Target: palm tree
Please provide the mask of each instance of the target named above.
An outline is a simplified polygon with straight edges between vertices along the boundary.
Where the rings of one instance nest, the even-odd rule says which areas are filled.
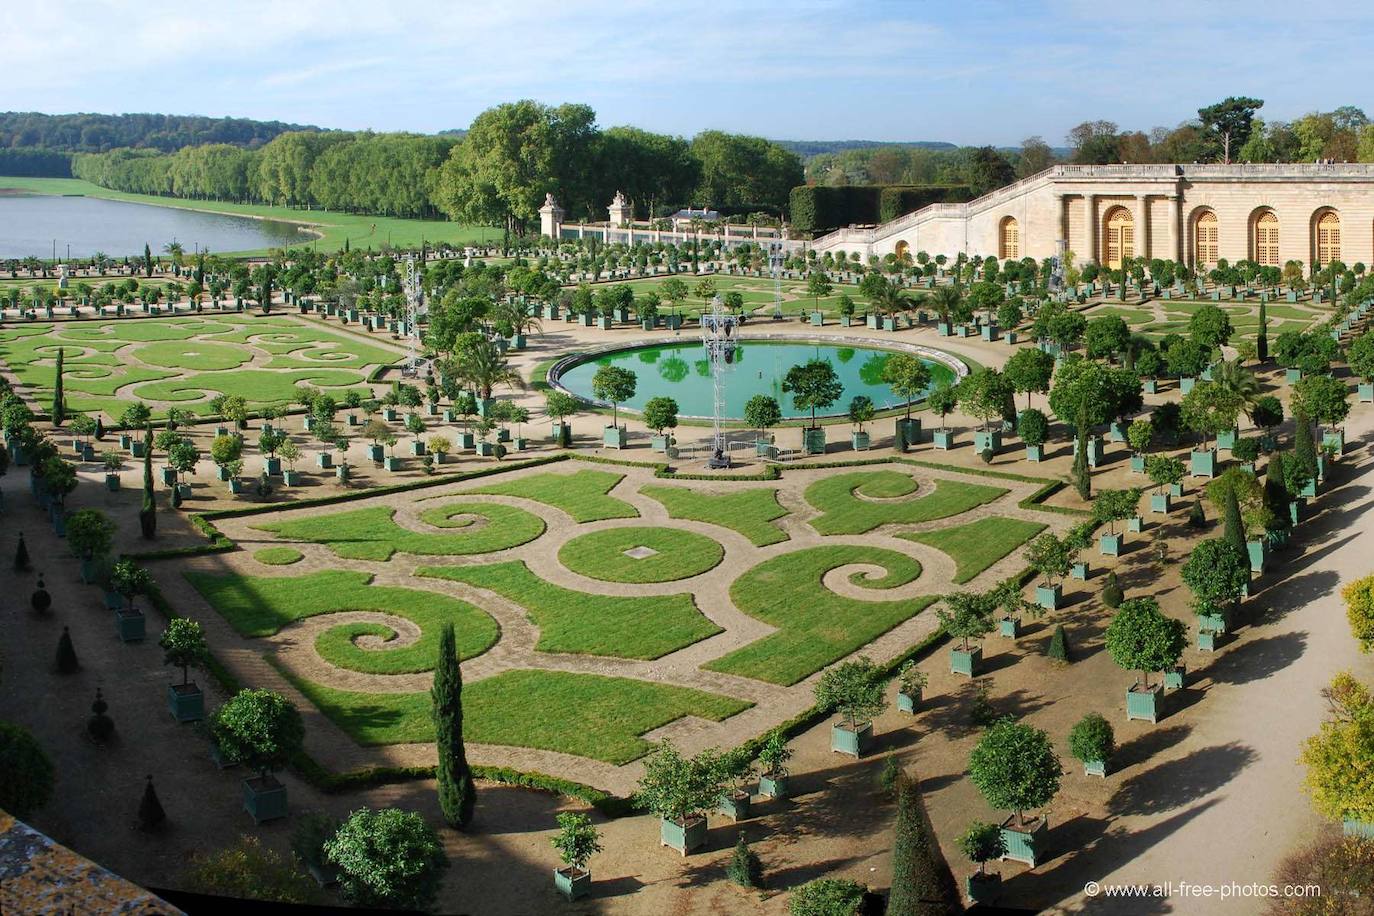
[[[1244,367],[1238,359],[1221,361],[1212,368],[1212,382],[1221,390],[1232,393],[1240,399],[1245,413],[1249,417],[1260,395],[1261,391],[1258,379],[1252,371]]]
[[[182,266],[184,253],[184,248],[180,242],[175,239],[163,246],[163,252],[170,255],[174,263],[178,268]]]
[[[488,316],[492,326],[496,328],[510,327],[512,335],[525,336],[530,330],[542,330],[541,319],[531,314],[526,304],[517,300],[504,298],[493,304]]]
[[[943,323],[949,323],[951,313],[959,304],[963,298],[961,292],[953,285],[937,287],[933,292],[931,299],[933,306]]]
[[[453,370],[454,376],[477,390],[481,399],[489,400],[495,387],[502,384],[515,386],[520,384],[520,375],[509,366],[502,350],[492,340],[480,335],[470,335],[462,343],[455,359],[446,362],[457,365],[447,365],[443,368]]]

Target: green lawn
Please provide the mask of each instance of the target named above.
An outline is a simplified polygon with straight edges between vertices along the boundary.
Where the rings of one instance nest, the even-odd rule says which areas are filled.
[[[294,401],[300,382],[326,387],[340,400],[349,388],[362,385],[369,370],[396,361],[397,355],[371,345],[300,324],[287,317],[254,317],[235,315],[177,316],[153,320],[116,319],[76,323],[33,323],[0,329],[0,358],[33,392],[37,404],[50,403],[58,348],[64,351],[64,390],[68,409],[83,412],[104,412],[110,420],[118,417],[134,398],[180,404],[201,415],[209,413],[208,399],[216,394],[243,396],[252,409]],[[157,417],[165,412],[161,405],[151,404]],[[257,358],[263,368],[244,368]],[[130,388],[132,398],[120,390]]]
[[[825,666],[849,654],[926,608],[937,599],[933,595],[897,601],[862,601],[834,594],[822,586],[823,577],[832,569],[857,563],[881,566],[887,571],[879,577],[851,576],[850,581],[860,587],[876,589],[895,588],[917,579],[921,573],[921,565],[911,557],[887,549],[853,545],[835,545],[810,548],[790,553],[763,562],[739,577],[731,587],[731,599],[740,610],[776,627],[778,631],[706,664],[704,668],[784,685],[792,685]]]
[[[331,251],[343,248],[346,239],[354,249],[378,249],[387,244],[397,247],[417,247],[423,242],[446,242],[457,245],[486,241],[500,241],[502,229],[435,220],[417,220],[331,212],[320,210],[302,210],[264,205],[180,199],[115,191],[78,179],[0,177],[0,189],[13,189],[42,194],[94,197],[167,207],[254,217],[310,225],[322,233],[317,245],[320,250]],[[217,253],[238,255],[263,254],[266,250],[258,249],[253,251]],[[300,245],[315,244],[311,237],[302,234]]]
[[[912,524],[953,516],[997,499],[1007,493],[1006,489],[943,479],[936,479],[934,491],[911,499],[904,498],[917,492],[917,485],[909,475],[891,471],[843,473],[821,479],[807,487],[804,495],[807,502],[823,513],[810,523],[822,535],[863,534],[885,524],[901,523]]]
[[[956,562],[955,584],[966,583],[1034,537],[1048,526],[1041,523],[1006,517],[987,517],[964,525],[926,532],[901,532],[897,536],[933,547],[951,556]]]
[[[545,670],[515,669],[463,686],[464,737],[467,741],[530,748],[566,753],[621,765],[643,756],[651,746],[639,736],[689,715],[721,722],[753,704],[726,696],[688,688],[626,678]],[[363,693],[338,690],[311,682],[283,670],[283,674],[333,722],[363,746],[434,741],[430,693]]]
[[[390,629],[378,624],[341,624],[322,633],[315,646],[322,657],[335,666],[367,673],[395,674],[432,670],[436,654],[441,623],[454,622],[459,653],[466,658],[479,655],[495,643],[500,631],[494,619],[483,611],[463,601],[430,591],[370,585],[371,574],[333,569],[301,576],[266,578],[186,572],[186,577],[207,602],[243,637],[271,636],[289,623],[317,615],[348,611],[374,611],[408,618],[423,630],[418,642],[403,648],[367,651],[352,641],[362,634],[390,636]]]
[[[597,595],[566,589],[538,578],[521,560],[481,566],[420,567],[415,575],[463,582],[498,594],[524,608],[541,633],[536,648],[541,651],[653,660],[722,631],[699,611],[689,593],[665,596],[623,597]]]
[[[580,535],[566,542],[559,551],[558,560],[571,571],[595,579],[633,584],[656,583],[679,580],[702,574],[717,566],[725,556],[723,546],[709,537],[683,530],[646,526],[608,529]],[[636,558],[625,554],[634,548],[647,548],[656,552],[651,556]]]
[[[692,520],[726,527],[743,535],[758,547],[788,540],[788,534],[772,522],[789,514],[778,502],[776,489],[750,489],[727,493],[714,493],[683,487],[646,485],[638,492],[661,503],[671,517]]]
[[[255,560],[262,564],[275,566],[290,565],[300,561],[304,555],[296,549],[288,547],[270,547],[257,550],[253,555]]]
[[[424,523],[437,527],[455,529],[455,533],[421,533],[399,526],[393,519],[395,509],[388,507],[374,507],[257,525],[255,529],[271,532],[284,539],[326,544],[333,553],[344,559],[387,561],[396,552],[422,556],[469,555],[493,552],[524,544],[540,536],[546,530],[543,520],[524,510],[495,503],[468,501],[447,504],[426,510],[419,516]]]
[[[571,474],[555,473],[542,473],[466,491],[473,494],[502,495],[533,500],[556,508],[568,514],[580,523],[610,519],[639,517],[638,511],[627,502],[607,495],[623,478],[624,474],[598,470],[581,470]]]

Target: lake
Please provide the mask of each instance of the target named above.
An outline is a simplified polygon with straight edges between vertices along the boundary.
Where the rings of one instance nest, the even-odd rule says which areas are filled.
[[[86,197],[64,197],[40,195],[0,195],[0,259],[33,257],[52,258],[54,239],[58,258],[73,257],[89,257],[100,251],[111,257],[142,255],[145,243],[156,253],[161,253],[165,244],[178,240],[189,255],[198,248],[223,253],[278,247],[306,242],[313,236],[298,230],[295,224]]]

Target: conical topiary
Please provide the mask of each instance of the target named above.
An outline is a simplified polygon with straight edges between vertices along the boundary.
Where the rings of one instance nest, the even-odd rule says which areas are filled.
[[[52,604],[52,599],[45,587],[45,584],[41,574],[40,575],[37,583],[37,587],[31,596],[31,606],[36,613],[46,613]]]
[[[68,627],[64,626],[57,646],[55,664],[58,673],[69,674],[77,672],[80,668],[79,660],[75,651]]]
[[[14,568],[16,572],[28,571],[30,564],[29,555],[23,533],[20,532],[14,563]]]
[[[1046,649],[1046,655],[1053,661],[1067,664],[1070,660],[1066,632],[1062,624],[1057,624]]]
[[[153,776],[147,775],[145,789],[138,810],[138,826],[140,830],[151,831],[160,827],[166,820],[166,816],[153,784]]]
[[[731,881],[743,887],[758,888],[762,886],[762,866],[758,857],[750,848],[742,832],[741,832],[735,845],[731,860],[727,866],[727,875]]]
[[[112,720],[106,713],[109,705],[104,701],[101,689],[97,688],[95,699],[91,706],[92,714],[88,720],[87,727],[88,733],[92,739],[98,743],[103,743],[113,736],[114,724]]]
[[[1195,500],[1190,510],[1187,521],[1190,527],[1202,529],[1206,524],[1206,517],[1200,500]]]
[[[1105,579],[1102,591],[1102,601],[1105,606],[1112,609],[1118,608],[1124,599],[1124,594],[1114,570],[1109,571]]]
[[[898,801],[892,848],[892,887],[886,910],[887,916],[951,916],[963,912],[956,882],[942,851],[924,805],[918,780],[913,775],[903,774],[897,788]]]

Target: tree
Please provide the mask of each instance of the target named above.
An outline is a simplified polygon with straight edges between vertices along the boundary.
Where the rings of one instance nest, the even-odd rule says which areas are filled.
[[[830,295],[833,289],[833,285],[825,273],[817,271],[808,274],[806,288],[807,294],[813,296],[814,307],[819,311],[819,299]]]
[[[1292,458],[1288,463],[1292,468],[1290,475],[1300,471],[1309,481],[1317,478],[1319,469],[1316,458],[1316,449],[1309,417],[1299,408],[1294,410],[1294,441]],[[1297,493],[1301,488],[1290,488],[1290,492]]]
[[[1020,413],[1017,419],[1016,428],[1018,434],[1027,447],[1041,447],[1047,439],[1049,426],[1048,420],[1043,412],[1034,408],[1028,408]]]
[[[1124,319],[1115,315],[1105,315],[1088,321],[1085,329],[1084,338],[1088,357],[1097,359],[1114,357],[1126,351],[1130,338],[1130,330]]]
[[[1108,572],[1103,585],[1101,595],[1104,606],[1117,610],[1124,599],[1124,593],[1116,574],[1113,570]]]
[[[133,559],[121,559],[115,563],[112,569],[110,580],[112,589],[125,597],[127,605],[131,610],[134,606],[134,599],[137,595],[146,594],[153,583],[151,574]]]
[[[431,694],[433,719],[438,757],[436,776],[440,806],[446,823],[456,829],[464,829],[471,820],[476,800],[476,789],[466,758],[463,737],[462,680],[453,624],[447,621],[440,630],[439,651]]]
[[[1154,425],[1150,420],[1142,418],[1136,420],[1128,427],[1126,436],[1128,444],[1137,455],[1141,455],[1148,450],[1153,441],[1154,435]]]
[[[970,754],[968,769],[970,779],[993,808],[1012,810],[1018,826],[1023,826],[1025,810],[1046,806],[1059,790],[1062,767],[1047,733],[1006,716],[992,725]]]
[[[929,366],[916,355],[908,353],[892,353],[883,364],[881,379],[900,398],[905,402],[905,417],[910,419],[911,403],[930,386],[931,374]]]
[[[762,864],[757,855],[750,849],[742,831],[738,837],[730,861],[727,865],[727,877],[739,886],[749,888],[758,888],[763,885]]]
[[[1374,332],[1367,331],[1352,341],[1347,350],[1347,361],[1353,374],[1363,379],[1367,382],[1374,382]]]
[[[954,411],[958,403],[958,393],[956,388],[947,382],[942,382],[930,391],[926,399],[927,407],[941,418],[941,430],[945,430],[945,418]]]
[[[243,689],[217,709],[212,718],[210,730],[224,758],[240,760],[264,778],[272,771],[281,768],[299,751],[303,740],[304,730],[300,714],[292,704],[279,694],[265,689]]]
[[[692,758],[684,758],[671,742],[666,741],[655,747],[645,759],[644,770],[635,795],[637,805],[663,819],[684,825],[687,820],[716,805],[721,795],[719,752],[709,748]]]
[[[938,610],[937,616],[945,632],[953,638],[962,640],[963,651],[969,652],[969,639],[977,639],[993,629],[992,615],[998,606],[1000,597],[993,592],[978,593],[972,592],[959,592],[943,596],[949,610]]]
[[[1007,362],[1003,370],[1003,374],[1017,393],[1025,393],[1029,407],[1031,394],[1048,392],[1056,361],[1053,356],[1037,348],[1026,347],[1018,350]]]
[[[34,813],[46,805],[52,795],[54,784],[54,770],[51,762],[37,741],[25,728],[8,722],[0,722],[0,771],[6,775],[0,782],[0,808],[17,818],[26,820]]]
[[[1008,850],[1000,827],[994,823],[974,822],[956,841],[956,845],[965,856],[977,866],[977,875],[984,875],[987,862],[1004,856]]]
[[[987,431],[990,421],[1001,417],[1008,399],[1012,396],[1013,389],[1006,377],[994,369],[982,368],[968,375],[959,383],[958,400],[966,414],[982,421],[984,431]]]
[[[1204,539],[1195,545],[1181,570],[1182,579],[1193,593],[1193,609],[1200,615],[1223,613],[1239,601],[1250,579],[1250,565],[1247,553],[1238,550],[1224,539]]]
[[[1321,726],[1319,732],[1304,743],[1301,757],[1307,768],[1306,784],[1315,808],[1326,817],[1374,823],[1374,775],[1369,772],[1368,761],[1374,754],[1374,700],[1367,686],[1356,680],[1349,672],[1341,672],[1324,692],[1332,714]]]
[[[1072,559],[1068,544],[1052,532],[1047,532],[1036,537],[1027,550],[1027,563],[1042,576],[1047,586],[1052,586],[1070,573],[1072,565]]]
[[[1259,306],[1258,325],[1256,343],[1256,357],[1261,362],[1267,361],[1269,355],[1267,313],[1267,302],[1262,299]]]
[[[59,346],[56,361],[51,417],[53,426],[61,427],[66,418],[66,408],[63,390],[64,372],[64,348]]]
[[[323,845],[326,859],[338,868],[340,885],[347,900],[363,906],[418,909],[430,908],[436,898],[448,863],[440,838],[418,813],[392,808],[377,810],[362,808],[351,813],[334,836]]]
[[[596,370],[592,380],[592,392],[597,399],[611,403],[613,407],[613,425],[618,427],[618,404],[634,397],[637,385],[637,379],[635,373],[625,368],[611,365],[603,365]]]
[[[656,435],[662,436],[665,429],[674,429],[678,424],[678,406],[676,401],[670,397],[658,396],[648,400],[644,405],[642,416],[645,426],[654,431]]]
[[[956,883],[939,845],[924,804],[918,779],[909,774],[902,774],[897,781],[897,810],[892,851],[893,868],[892,887],[886,911],[889,916],[935,916],[962,913],[962,908]]]
[[[799,410],[811,410],[811,427],[815,428],[816,410],[830,407],[842,395],[843,387],[832,365],[826,360],[814,359],[802,365],[792,366],[785,375],[782,387],[783,392],[792,394],[793,408]]]
[[[210,455],[214,464],[223,469],[240,460],[242,453],[242,440],[236,435],[216,436],[211,442]],[[286,436],[274,430],[263,432],[260,438],[260,448],[267,454],[274,455]]]
[[[1126,489],[1124,490],[1105,490],[1098,494],[1093,504],[1093,517],[1095,521],[1108,523],[1111,534],[1115,535],[1115,526],[1117,522],[1122,521],[1135,515],[1140,496],[1139,489]]]
[[[1062,422],[1078,424],[1081,412],[1086,414],[1086,427],[1101,426],[1117,414],[1116,399],[1110,371],[1099,363],[1071,354],[1062,359],[1054,376],[1054,382],[1049,394],[1049,405],[1055,416]]]
[[[1344,586],[1341,593],[1346,605],[1347,616],[1352,632],[1360,644],[1361,651],[1367,653],[1374,649],[1374,574],[1348,583]]]
[[[159,645],[164,651],[164,664],[180,667],[183,675],[182,686],[188,684],[189,678],[188,670],[190,666],[202,664],[209,658],[209,652],[202,628],[197,622],[185,617],[175,617],[170,620],[159,641]]]
[[[1200,439],[1215,438],[1222,432],[1233,429],[1243,406],[1240,396],[1216,383],[1204,381],[1196,384],[1184,397],[1181,404],[1182,425],[1198,434]]]
[[[1222,163],[1230,163],[1233,149],[1238,150],[1249,141],[1254,124],[1256,111],[1264,105],[1263,100],[1247,97],[1229,97],[1222,101],[1199,109],[1198,116],[1206,135],[1220,147],[1219,153]]]
[[[1069,743],[1070,751],[1075,758],[1085,763],[1096,762],[1107,762],[1115,750],[1114,730],[1108,721],[1099,713],[1091,712],[1086,714],[1074,725],[1069,734]]]
[[[1076,445],[1070,472],[1070,479],[1080,499],[1085,501],[1091,498],[1091,488],[1092,484],[1091,469],[1088,460],[1090,408],[1085,400],[1079,404],[1077,417],[1075,425]]]
[[[1343,381],[1326,374],[1304,375],[1294,386],[1292,405],[1295,416],[1300,413],[1321,425],[1336,427],[1343,423],[1349,412],[1349,389]]]
[[[585,873],[587,864],[591,856],[603,850],[599,840],[600,834],[586,814],[571,812],[560,812],[556,818],[560,830],[551,840],[552,845],[557,849],[564,864],[580,872]]]
[[[1141,685],[1149,687],[1149,672],[1170,669],[1176,665],[1187,643],[1186,628],[1182,622],[1164,615],[1153,597],[1146,596],[1123,601],[1108,627],[1105,639],[1108,651],[1116,664],[1124,669],[1141,671]]]
[[[68,542],[74,552],[85,560],[106,556],[111,549],[116,528],[115,523],[99,509],[83,509],[71,514],[67,521],[67,536]]]
[[[820,708],[839,713],[852,731],[856,730],[861,722],[867,722],[882,712],[888,704],[884,696],[886,680],[881,670],[866,656],[856,660],[844,662],[827,670],[816,684],[814,692],[817,704]]]
[[[761,437],[770,428],[781,422],[782,418],[780,407],[776,399],[769,395],[758,394],[751,397],[745,406],[744,419],[747,424],[757,430]]]
[[[1246,527],[1242,517],[1237,493],[1235,487],[1226,487],[1223,499],[1223,541],[1230,545],[1245,562],[1249,563],[1246,531]]]

